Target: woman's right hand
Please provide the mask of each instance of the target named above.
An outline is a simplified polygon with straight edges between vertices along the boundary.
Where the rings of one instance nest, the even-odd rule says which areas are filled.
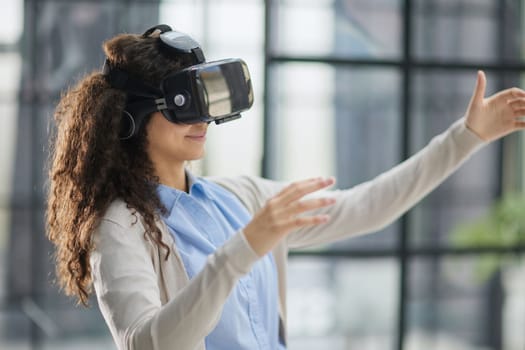
[[[315,178],[298,181],[289,185],[268,201],[264,207],[257,213],[249,224],[244,229],[244,234],[248,242],[252,248],[259,256],[263,256],[274,248],[283,237],[295,230],[303,227],[317,225],[325,223],[330,219],[327,215],[299,215],[309,211],[332,205],[335,203],[335,199],[327,198],[303,199],[303,197],[309,194],[332,185],[335,183],[335,179],[331,177],[329,178]]]

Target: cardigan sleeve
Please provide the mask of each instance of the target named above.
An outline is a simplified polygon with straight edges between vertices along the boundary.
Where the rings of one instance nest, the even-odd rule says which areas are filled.
[[[145,349],[164,350],[176,348],[185,349],[204,348],[204,337],[211,331],[218,321],[224,303],[238,279],[250,271],[253,264],[258,258],[245,239],[242,230],[210,256],[203,270],[183,287],[179,291],[175,298],[162,306],[156,273],[148,247],[149,243],[144,240],[143,227],[139,222],[129,226],[113,220],[103,219],[95,235],[95,249],[91,254],[90,261],[93,283],[100,309],[119,349],[128,349],[132,350]]]
[[[374,232],[381,229],[394,221],[440,184],[477,150],[484,145],[483,141],[465,126],[465,119],[461,118],[450,126],[447,130],[433,138],[427,146],[408,159],[373,179],[346,190],[330,190],[318,191],[308,197],[320,196],[336,198],[335,205],[309,213],[327,214],[331,217],[328,223],[296,230],[287,236],[286,241],[288,248],[304,248],[314,245],[325,244],[360,234]],[[287,184],[253,177],[244,177],[236,180],[216,179],[215,181],[234,192],[252,212],[261,208],[267,200],[280,191]]]
[[[324,194],[335,197],[337,203],[335,206],[321,209],[317,212],[330,214],[331,220],[326,224],[302,229],[288,236],[288,247],[295,248],[333,242],[351,236],[378,231],[393,222],[440,184],[485,143],[465,126],[464,119],[460,119],[449,127],[446,131],[434,137],[427,146],[403,162],[384,173],[369,181],[358,185],[348,190],[325,191]]]

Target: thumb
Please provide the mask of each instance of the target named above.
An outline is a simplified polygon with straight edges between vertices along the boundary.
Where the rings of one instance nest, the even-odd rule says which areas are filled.
[[[483,71],[479,70],[477,74],[477,79],[475,87],[470,103],[471,105],[475,104],[479,104],[482,103],[485,94],[486,84],[486,77]]]

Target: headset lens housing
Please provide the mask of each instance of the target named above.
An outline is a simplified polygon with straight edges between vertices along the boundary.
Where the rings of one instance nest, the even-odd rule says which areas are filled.
[[[249,72],[245,62],[239,59],[227,59],[192,66],[165,78],[161,86],[166,102],[166,108],[161,111],[170,121],[184,123],[210,122],[214,121],[218,123],[237,117],[241,112],[250,108],[253,103],[253,92]]]

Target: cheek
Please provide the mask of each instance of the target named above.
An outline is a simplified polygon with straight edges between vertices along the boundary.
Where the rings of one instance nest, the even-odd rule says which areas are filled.
[[[183,136],[173,131],[168,129],[164,129],[148,137],[151,148],[158,151],[165,152],[175,152],[178,150],[180,150],[183,144]]]
[[[188,126],[175,124],[170,122],[163,117],[160,113],[153,115],[150,121],[147,126],[148,141],[152,144],[158,144],[160,145],[168,143],[173,144],[171,143],[181,142],[186,132],[187,132]]]
[[[166,125],[162,128],[155,128],[148,132],[148,151],[150,155],[173,158],[181,158],[192,157],[192,154],[187,154],[191,149],[187,143],[185,138],[186,132],[185,127],[170,123],[170,125]]]

